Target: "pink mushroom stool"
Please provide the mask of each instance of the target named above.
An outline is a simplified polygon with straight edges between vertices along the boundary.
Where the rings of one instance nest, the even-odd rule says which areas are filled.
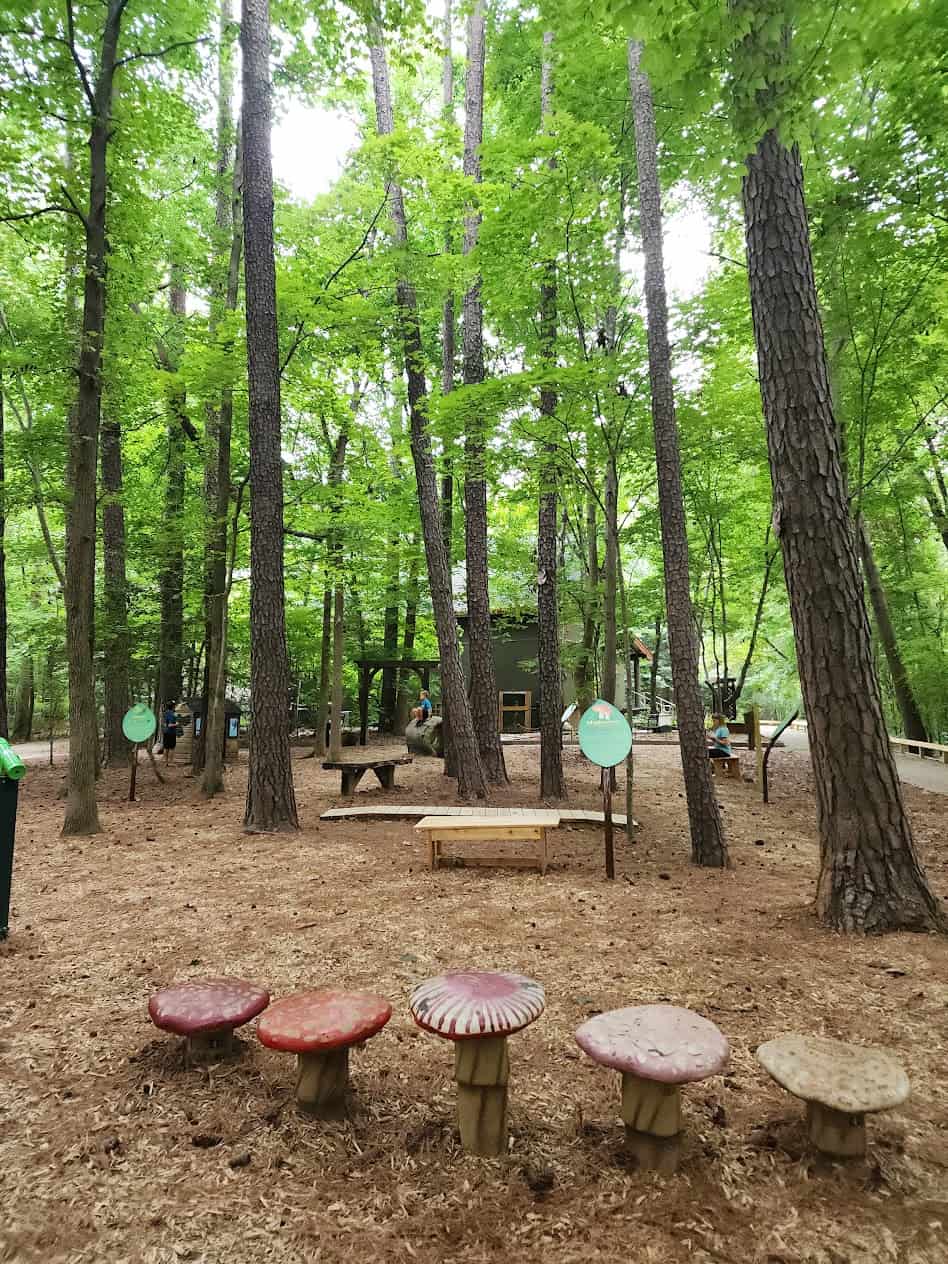
[[[627,1007],[597,1015],[579,1027],[575,1034],[576,1042],[595,1062],[622,1072],[621,1114],[626,1127],[627,1145],[643,1167],[669,1173],[676,1171],[681,1152],[681,1084],[703,1080],[724,1070],[730,1054],[727,1040],[714,1024],[690,1010],[666,1004]]]
[[[463,1149],[476,1155],[493,1156],[507,1152],[507,1111],[509,1067],[507,1037],[531,1024],[545,1009],[545,994],[540,983],[519,974],[484,972],[451,972],[429,979],[417,986],[410,996],[410,1011],[418,1027],[455,1042],[455,1079],[457,1083],[459,1128]]]
[[[255,984],[238,978],[221,977],[175,984],[158,991],[149,1000],[148,1011],[152,1022],[160,1029],[173,1032],[186,1038],[186,1057],[213,1055],[222,1056],[233,1051],[233,1029],[245,1024],[266,1008],[270,1000],[269,991]]]
[[[349,1081],[349,1048],[363,1043],[382,1029],[391,1017],[392,1007],[384,997],[366,992],[325,989],[293,995],[272,1004],[256,1030],[262,1044],[274,1050],[297,1053],[298,1065],[296,1096],[298,1107],[306,1113],[324,1119],[340,1119],[346,1116]]]

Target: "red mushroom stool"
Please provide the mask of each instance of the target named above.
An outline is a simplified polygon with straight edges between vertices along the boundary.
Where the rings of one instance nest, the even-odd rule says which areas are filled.
[[[223,1056],[233,1051],[233,1030],[248,1022],[266,1008],[270,1000],[270,993],[259,985],[237,978],[221,977],[175,984],[158,991],[149,1000],[148,1011],[152,1022],[160,1029],[173,1032],[186,1038],[186,1058],[204,1055]]]
[[[621,1114],[626,1126],[627,1145],[642,1166],[668,1173],[676,1171],[681,1151],[681,1116],[680,1085],[716,1075],[726,1067],[730,1053],[727,1040],[713,1023],[688,1009],[666,1004],[630,1007],[599,1014],[580,1026],[574,1035],[578,1044],[595,1062],[622,1072]]]
[[[306,1113],[325,1119],[345,1118],[349,1081],[349,1048],[363,1043],[384,1027],[391,1017],[391,1005],[384,997],[366,992],[328,989],[311,991],[286,997],[272,1005],[256,1030],[259,1040],[270,1049],[298,1054],[297,1105]]]
[[[410,1011],[418,1027],[455,1042],[455,1078],[457,1083],[459,1128],[463,1149],[477,1155],[494,1156],[507,1151],[507,1111],[509,1067],[507,1037],[531,1024],[545,1009],[545,994],[540,983],[516,973],[472,972],[452,972],[426,980],[414,989],[410,998]]]

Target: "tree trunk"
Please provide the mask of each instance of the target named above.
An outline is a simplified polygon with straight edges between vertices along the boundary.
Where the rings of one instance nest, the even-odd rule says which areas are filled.
[[[129,641],[127,611],[126,540],[123,494],[123,468],[121,426],[117,417],[109,416],[102,425],[101,450],[104,633],[103,640],[104,732],[103,767],[118,767],[127,763],[130,749],[122,728],[123,718],[130,705],[129,680]]]
[[[331,587],[327,584],[323,594],[318,695],[314,731],[313,754],[318,757],[324,756],[327,750],[326,735],[326,725],[329,711],[331,651],[333,604],[333,595]]]
[[[465,441],[465,474],[464,485],[467,603],[468,615],[467,636],[470,706],[482,762],[488,781],[502,785],[507,779],[498,720],[498,692],[494,665],[489,590],[486,469],[485,464],[486,426],[479,409],[468,412]],[[480,149],[483,137],[483,102],[485,47],[484,0],[476,0],[468,21],[468,60],[465,95],[464,175],[479,185],[481,178]],[[480,275],[474,277],[463,298],[463,378],[465,386],[480,385],[484,380],[483,320]],[[464,222],[463,252],[466,257],[476,248],[481,216],[478,207],[467,210]]]
[[[343,542],[339,528],[334,526],[330,535],[330,558],[333,586],[331,706],[329,759],[338,762],[342,756],[343,669],[345,642],[344,609]],[[348,442],[348,425],[344,423],[338,435],[332,455],[329,474],[332,498],[331,513],[337,517],[342,508],[341,491],[344,476],[346,451]],[[357,388],[353,395],[353,412],[358,405],[359,394]]]
[[[411,540],[411,556],[408,573],[405,615],[401,658],[409,659],[413,656],[416,628],[419,593],[419,560],[417,550],[417,539],[413,536]],[[397,707],[396,732],[403,735],[410,716],[410,711],[416,696],[416,683],[412,671],[399,672]]]
[[[900,652],[890,613],[886,594],[874,554],[864,518],[860,515],[856,525],[857,536],[864,572],[879,636],[887,662],[901,718],[904,736],[922,741],[928,741],[928,735],[917,705],[905,665]]]
[[[185,432],[181,421],[186,418],[186,397],[179,385],[169,387],[169,412],[167,422],[167,486],[161,509],[161,570],[159,582],[160,604],[159,686],[160,704],[179,701],[182,697],[183,665],[184,506],[185,498]],[[177,373],[186,307],[186,293],[174,276],[176,270],[173,265],[169,298],[172,328],[169,340],[168,370],[173,374]]]
[[[456,331],[455,299],[453,290],[449,290],[443,304],[442,317],[442,394],[446,396],[455,388]],[[452,0],[445,0],[443,25],[444,51],[442,62],[442,118],[446,124],[454,124],[454,82]],[[442,524],[449,571],[452,565],[453,543],[453,512],[454,490],[452,441],[446,439],[444,443],[443,468],[440,491]],[[445,254],[450,256],[455,248],[449,227],[445,236]]]
[[[540,798],[557,800],[567,797],[562,764],[562,696],[559,629],[557,530],[558,504],[558,472],[555,442],[543,443],[540,459],[540,486],[537,543],[538,665],[540,701]],[[545,262],[541,286],[539,315],[541,354],[544,370],[552,376],[556,366],[557,298],[557,278],[555,260]],[[553,86],[551,51],[554,33],[548,31],[543,34],[543,57],[541,69],[541,130],[548,131],[551,125]],[[553,427],[557,404],[556,393],[549,381],[541,387],[539,405],[542,429]],[[555,169],[555,159],[550,158],[549,169]]]
[[[247,325],[251,515],[251,575],[250,626],[252,720],[249,773],[244,828],[252,833],[298,828],[288,723],[289,675],[285,622],[280,377],[273,233],[273,187],[270,141],[271,123],[269,0],[243,0],[241,32],[243,59],[243,210]]]
[[[596,693],[594,668],[595,650],[598,622],[596,617],[598,600],[599,564],[596,500],[590,491],[586,498],[586,569],[584,601],[583,628],[580,650],[574,671],[574,686],[580,711],[584,711],[593,701]],[[587,461],[591,460],[587,447]]]
[[[206,651],[205,721],[199,758],[203,764],[201,793],[209,799],[222,791],[226,730],[227,600],[228,587],[227,544],[231,488],[231,443],[233,412],[233,390],[228,386],[222,390],[218,409],[208,408],[205,444],[205,629]],[[216,218],[218,269],[210,316],[211,334],[216,334],[224,312],[237,310],[242,244],[241,190],[242,180],[240,128],[232,139],[233,56],[228,33],[231,22],[230,0],[223,0],[221,15],[221,42],[218,95]]]
[[[655,640],[652,659],[650,667],[649,692],[649,706],[650,714],[657,714],[657,699],[658,677],[662,636],[662,620],[660,615],[655,618]]]
[[[604,496],[605,541],[603,609],[603,653],[601,697],[614,705],[616,698],[618,644],[617,633],[618,514],[618,481],[615,457],[611,450],[607,456]]]
[[[778,549],[767,553],[767,546],[769,542],[771,527],[768,526],[765,542],[765,569],[752,628],[750,642],[736,684],[734,697],[736,706],[743,691],[748,673],[752,662],[761,623],[773,565],[778,554]]]
[[[391,540],[387,549],[386,564],[387,577],[383,635],[384,654],[385,658],[396,658],[398,654],[399,620],[399,583],[400,575],[399,552],[396,540]],[[396,719],[397,669],[385,667],[382,672],[380,703],[380,732],[394,733]]]
[[[5,465],[4,400],[2,370],[0,373],[0,737],[8,738],[8,714],[7,701],[8,679],[7,671],[8,657],[8,630],[5,553],[5,522],[6,498]]]
[[[662,240],[662,222],[657,142],[651,84],[640,67],[641,45],[631,40],[628,49],[628,67],[634,119],[638,175],[640,224],[645,262],[645,289],[652,412],[658,479],[668,637],[694,864],[723,868],[729,861],[720,813],[712,783],[704,729],[704,712],[698,676],[698,658],[690,594],[688,543],[681,482],[680,458],[670,354]]]
[[[95,567],[96,504],[99,431],[102,390],[102,358],[106,316],[108,146],[112,128],[111,111],[119,35],[126,0],[109,0],[105,18],[96,79],[91,103],[89,201],[84,221],[85,235],[84,291],[76,405],[70,414],[67,480],[65,602],[69,698],[70,763],[67,799],[63,835],[89,835],[100,831],[95,791],[98,750],[93,648],[93,603]]]
[[[948,924],[920,868],[885,727],[871,653],[870,634],[831,398],[812,262],[799,152],[786,147],[771,127],[747,157],[743,196],[751,301],[774,496],[774,527],[782,548],[816,785],[821,861],[817,900],[819,915],[830,927],[849,931],[926,930]],[[737,49],[737,60],[760,60],[754,31]]]
[[[487,789],[461,667],[449,567],[444,542],[436,478],[427,419],[427,387],[424,370],[424,354],[416,295],[413,284],[403,272],[396,282],[396,301],[404,354],[411,427],[411,443],[434,618],[439,646],[443,706],[451,725],[451,739],[457,762],[458,790],[461,798],[486,797]],[[394,130],[394,117],[387,64],[379,30],[373,28],[371,54],[378,134],[385,137]],[[407,224],[402,189],[394,179],[387,185],[395,245],[404,253],[408,243]]]
[[[29,742],[32,738],[32,733],[35,702],[35,692],[33,662],[31,655],[26,654],[21,659],[14,699],[14,706],[10,741],[15,742]]]

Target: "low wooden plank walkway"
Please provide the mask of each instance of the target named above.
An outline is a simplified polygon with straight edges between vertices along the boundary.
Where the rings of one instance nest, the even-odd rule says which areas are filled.
[[[421,806],[412,805],[406,806],[394,805],[336,808],[325,811],[321,816],[320,820],[361,819],[404,819],[423,818],[427,816],[466,816],[478,818],[510,817],[536,817],[538,809],[522,807],[495,808],[487,807],[442,806],[429,804]],[[592,810],[558,809],[561,824],[602,825],[604,821],[603,812]],[[626,815],[613,813],[614,826],[626,828]],[[633,819],[633,826],[638,826],[638,822]]]

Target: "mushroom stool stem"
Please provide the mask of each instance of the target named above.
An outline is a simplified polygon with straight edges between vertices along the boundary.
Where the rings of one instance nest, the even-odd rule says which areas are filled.
[[[807,1103],[807,1129],[809,1138],[816,1149],[827,1154],[842,1157],[863,1157],[866,1152],[866,1137],[865,1118],[863,1114],[849,1114],[812,1101]]]
[[[667,1174],[673,1173],[677,1168],[681,1153],[681,1094],[679,1085],[647,1080],[630,1072],[622,1072],[621,1113],[626,1129],[627,1148],[637,1159],[641,1167]]]
[[[349,1085],[349,1069],[348,1046],[321,1052],[299,1053],[298,1058],[298,1074],[296,1088],[296,1101],[301,1110],[314,1117],[329,1120],[343,1119],[346,1115],[346,1096]]]
[[[185,1055],[187,1063],[209,1057],[223,1057],[228,1056],[234,1052],[234,1044],[233,1031],[229,1029],[218,1029],[220,1030],[197,1032],[186,1038]]]
[[[455,1077],[457,1084],[459,1126],[462,1146],[469,1152],[480,1156],[491,1157],[505,1153],[507,1146],[507,1086],[509,1075],[509,1063],[506,1036],[457,1041],[455,1045]]]

